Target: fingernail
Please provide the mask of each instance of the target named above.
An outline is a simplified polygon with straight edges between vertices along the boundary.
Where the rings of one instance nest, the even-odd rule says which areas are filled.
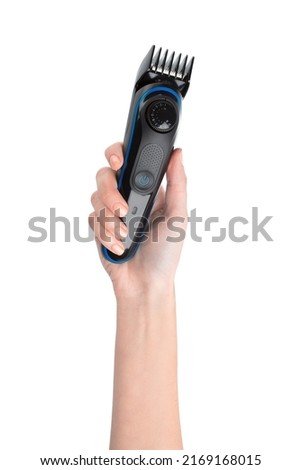
[[[119,157],[115,156],[117,155],[112,155],[110,158],[110,164],[113,168],[114,165],[114,167],[120,164],[120,160]]]
[[[124,251],[124,247],[120,245],[116,244],[115,243],[112,247],[112,251],[116,254],[118,255],[122,255]]]
[[[128,208],[122,204],[121,203],[117,203],[114,207],[114,211],[119,217],[123,217],[127,214],[128,210]]]
[[[183,154],[182,149],[179,149],[180,156],[180,160],[182,164],[183,162]]]
[[[126,226],[127,225],[121,224],[120,229],[120,234],[122,237],[126,237],[128,233],[128,230]]]

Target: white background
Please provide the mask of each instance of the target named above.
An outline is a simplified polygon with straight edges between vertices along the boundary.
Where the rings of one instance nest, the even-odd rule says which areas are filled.
[[[300,169],[301,80],[300,57],[301,35],[299,1],[214,1],[115,2],[54,1],[0,2],[1,216],[1,424],[1,469],[40,469],[39,457],[107,454],[111,411],[115,310],[115,302],[110,283],[99,262],[94,243],[64,243],[62,227],[57,229],[58,242],[28,243],[28,220],[35,216],[49,217],[49,207],[55,207],[59,216],[80,217],[82,234],[87,233],[87,217],[97,169],[105,164],[103,150],[114,141],[122,140],[136,69],[152,43],[197,56],[190,90],[184,102],[182,125],[177,144],[182,147],[189,185],[189,208],[196,208],[199,217],[219,216],[224,224],[232,217],[239,215],[250,218],[252,206],[259,206],[259,217],[274,216],[267,228],[275,242],[259,241],[211,243],[207,233],[202,244],[187,238],[177,277],[180,406],[184,443],[187,453],[262,454],[264,470],[296,470],[300,468],[300,286]]]

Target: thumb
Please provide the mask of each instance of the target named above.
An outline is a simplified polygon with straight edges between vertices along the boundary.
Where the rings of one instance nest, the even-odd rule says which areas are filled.
[[[182,161],[182,149],[177,149],[173,151],[166,175],[167,179],[166,196],[166,208],[165,213],[167,217],[180,217],[187,218],[187,193],[186,188],[187,184],[187,180],[184,168]]]

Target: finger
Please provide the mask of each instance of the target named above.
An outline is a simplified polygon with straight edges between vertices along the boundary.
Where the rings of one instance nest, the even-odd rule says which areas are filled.
[[[171,217],[187,217],[187,195],[186,188],[187,182],[184,168],[182,162],[182,149],[176,149],[173,153],[166,174],[167,178],[166,197],[166,216]]]
[[[107,159],[111,167],[114,171],[117,171],[122,165],[124,160],[123,153],[123,146],[121,142],[117,142],[109,147],[105,150],[105,156]]]
[[[93,231],[94,231],[95,239],[108,249],[118,255],[121,255],[124,251],[124,247],[120,239],[125,237],[127,234],[127,229],[124,225],[119,218],[115,217],[114,214],[110,214],[110,216],[106,213],[105,219],[103,216],[97,216],[97,212],[93,212],[93,213],[89,215],[89,223]]]
[[[165,204],[165,189],[161,186],[156,197],[153,208],[153,212],[158,211],[163,209]]]
[[[163,212],[165,205],[165,189],[161,186],[157,195],[151,214],[150,218],[150,222],[158,215]]]
[[[98,209],[105,207],[109,209],[113,212],[120,217],[125,216],[128,210],[128,205],[120,193],[117,188],[116,173],[110,168],[106,167],[99,170],[96,175],[97,185],[98,190],[92,194],[91,201],[94,208],[96,211],[95,203],[99,204],[99,201],[101,207],[97,206]]]
[[[96,211],[98,226],[98,230],[97,234],[101,233],[100,234],[100,238],[104,234],[109,236],[111,233],[116,239],[120,240],[125,237],[126,237],[128,233],[128,229],[124,222],[120,218],[115,216],[109,209],[103,208],[98,214]],[[105,242],[105,237],[104,240]]]
[[[90,216],[94,215],[99,223],[105,227],[109,232],[116,234],[120,234],[119,238],[123,238],[127,235],[128,231],[127,227],[124,222],[111,211],[111,210],[104,206],[98,192],[94,192],[92,196],[93,200],[93,204],[95,211]]]

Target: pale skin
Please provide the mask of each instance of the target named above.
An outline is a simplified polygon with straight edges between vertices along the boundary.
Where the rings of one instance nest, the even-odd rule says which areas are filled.
[[[160,189],[151,218],[151,230],[158,230],[158,243],[149,240],[141,245],[133,259],[126,263],[119,265],[110,263],[101,256],[102,264],[111,278],[117,302],[117,323],[115,355],[114,387],[110,449],[130,450],[155,449],[182,449],[182,441],[179,414],[177,378],[177,345],[174,279],[181,252],[183,242],[172,242],[165,240],[169,233],[166,222],[156,223],[155,219],[158,214],[169,217],[180,217],[184,220],[176,225],[186,229],[187,212],[186,189],[186,178],[182,160],[182,151],[178,148],[173,152],[167,172],[167,183],[166,190]],[[124,215],[128,208],[117,188],[116,171],[122,166],[123,158],[122,143],[115,143],[104,152],[110,166],[102,169],[97,172],[97,189],[91,198],[94,211],[90,216],[90,223],[94,230],[97,243],[101,243],[117,254],[121,254],[123,247],[121,242],[114,234],[112,223],[102,228],[111,241],[101,240],[102,229],[96,219],[101,209],[106,208],[106,213],[112,215],[117,214]]]

